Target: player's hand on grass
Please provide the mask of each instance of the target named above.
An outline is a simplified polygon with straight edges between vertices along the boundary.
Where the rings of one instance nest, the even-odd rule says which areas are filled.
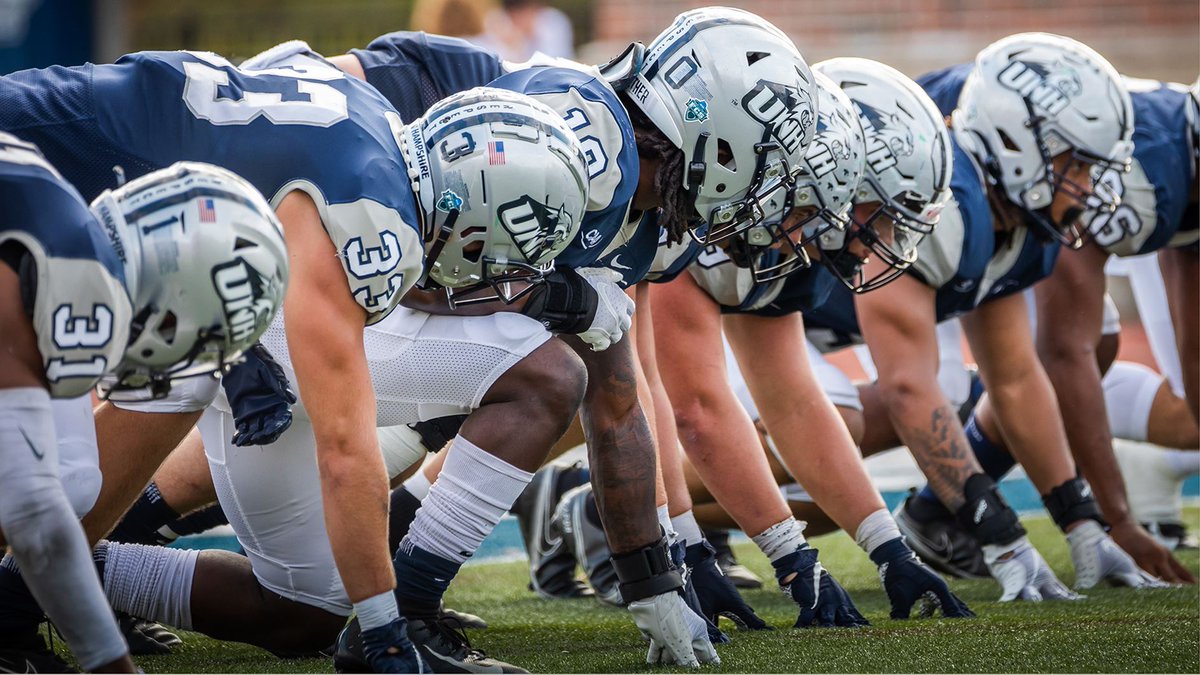
[[[1001,602],[1017,600],[1039,601],[1044,600],[1076,600],[1084,598],[1073,592],[1059,581],[1041,555],[1032,545],[1025,535],[1007,545],[983,545],[985,562],[992,575],[1002,586]]]
[[[1170,585],[1139,568],[1126,551],[1122,551],[1095,520],[1084,520],[1066,535],[1070,547],[1072,560],[1076,571],[1076,589],[1089,589],[1106,580],[1115,585],[1137,588],[1162,588]]]
[[[848,594],[821,565],[817,558],[818,550],[806,544],[794,552],[773,563],[781,588],[800,608],[800,613],[794,627],[799,628],[818,627],[860,627],[870,625],[854,605]]]
[[[1126,521],[1113,525],[1109,534],[1116,543],[1133,558],[1139,568],[1168,583],[1194,584],[1195,580],[1191,573],[1163,546],[1156,541],[1135,521],[1128,519]]]
[[[678,665],[696,668],[702,663],[719,663],[720,659],[708,637],[705,620],[690,610],[678,592],[671,591],[630,603],[628,607],[643,637],[650,642],[647,658],[647,664]]]
[[[297,399],[282,368],[259,342],[243,353],[243,360],[235,365],[221,379],[234,416],[236,428],[232,441],[236,446],[269,445],[290,427],[292,420],[292,406]]]
[[[931,616],[939,607],[946,618],[971,618],[975,614],[950,590],[946,582],[935,572],[919,560],[901,538],[896,538],[881,545],[872,552],[871,559],[878,565],[880,577],[890,602],[892,619],[909,619],[914,604],[923,599],[925,604],[920,611],[921,616]]]
[[[363,652],[373,673],[427,673],[432,672],[408,637],[405,620],[401,618],[382,626],[361,632]]]
[[[706,540],[687,547],[684,559],[691,572],[691,579],[704,616],[715,625],[721,615],[731,619],[741,630],[770,630],[771,626],[767,625],[744,600],[738,591],[717,565],[715,551]]]

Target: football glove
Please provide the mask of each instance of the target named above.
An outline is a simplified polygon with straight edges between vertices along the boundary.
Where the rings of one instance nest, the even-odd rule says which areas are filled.
[[[951,591],[945,581],[926,565],[917,559],[912,550],[899,537],[881,545],[872,552],[870,558],[877,564],[880,577],[890,602],[892,619],[909,619],[913,605],[919,600],[924,600],[926,604],[919,613],[923,616],[931,616],[938,607],[946,618],[965,618],[974,616],[973,612]]]
[[[636,304],[617,283],[623,278],[618,272],[605,268],[585,268],[578,270],[579,276],[590,285],[597,295],[597,305],[594,317],[588,329],[578,333],[579,337],[590,345],[593,351],[603,351],[613,344],[619,342],[631,326]]]
[[[243,360],[232,367],[222,378],[222,383],[233,413],[236,430],[231,442],[238,446],[267,445],[277,440],[292,424],[292,407],[297,399],[282,368],[259,342],[243,353]]]
[[[427,673],[432,672],[407,635],[406,621],[401,618],[379,627],[361,631],[361,638],[365,657],[373,673]]]
[[[1155,588],[1168,587],[1167,583],[1140,569],[1129,555],[1118,546],[1095,520],[1085,520],[1066,535],[1070,547],[1072,560],[1076,571],[1076,589],[1089,589],[1106,580],[1115,585],[1137,588]]]
[[[1058,580],[1040,554],[1030,543],[1027,537],[1023,536],[1008,545],[983,545],[985,563],[993,577],[1001,584],[1003,592],[1000,601],[1025,600],[1033,601],[1048,600],[1077,600],[1083,597],[1070,590]]]
[[[828,627],[858,627],[870,625],[868,621],[860,614],[847,593],[822,566],[817,559],[818,550],[805,543],[794,552],[773,562],[781,588],[800,608],[800,613],[794,627],[805,628],[813,626]],[[796,575],[786,583],[782,581],[794,573]]]
[[[720,615],[732,620],[741,630],[771,630],[770,626],[765,623],[744,600],[738,591],[718,567],[714,548],[705,540],[686,548],[684,560],[690,571],[690,581],[694,588],[703,616],[713,624],[717,625]]]
[[[628,607],[644,639],[650,642],[647,657],[647,664],[679,665],[696,668],[702,663],[720,663],[720,659],[708,637],[705,620],[688,608],[679,592],[670,591],[630,603]]]

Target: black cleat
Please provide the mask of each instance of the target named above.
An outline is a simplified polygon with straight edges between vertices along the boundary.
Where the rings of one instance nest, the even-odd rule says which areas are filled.
[[[490,658],[483,651],[472,648],[464,632],[455,628],[446,621],[439,619],[421,619],[409,618],[408,623],[408,635],[426,662],[434,673],[527,673],[527,671],[507,663]]]
[[[703,533],[706,539],[715,549],[718,566],[724,575],[739,589],[760,589],[763,585],[762,579],[737,561],[729,544],[729,532],[724,530],[710,530],[704,529]]]
[[[159,624],[126,614],[122,612],[116,612],[118,625],[129,646],[131,655],[162,655],[170,653],[171,647],[183,643],[179,637]]]
[[[587,473],[577,461],[572,464],[550,463],[539,470],[511,509],[517,518],[530,562],[530,589],[545,599],[582,597],[590,594],[589,590],[575,578],[576,560],[563,540],[561,530],[552,524],[553,515],[560,498],[566,491],[587,482]]]
[[[448,622],[451,624],[463,629],[486,629],[489,627],[487,622],[482,618],[476,615],[446,607],[443,601],[439,606],[439,618]]]
[[[898,528],[908,544],[923,562],[938,571],[958,578],[969,579],[987,578],[991,576],[985,563],[981,547],[970,534],[961,529],[952,515],[924,520],[914,517],[911,504],[917,497],[914,489],[907,498],[893,513]]]

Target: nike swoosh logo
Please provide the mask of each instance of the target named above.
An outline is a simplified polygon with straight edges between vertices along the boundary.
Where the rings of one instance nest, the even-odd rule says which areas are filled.
[[[44,459],[44,453],[38,451],[36,445],[33,443],[25,432],[23,428],[18,425],[18,429],[35,457],[40,461]],[[7,672],[13,672],[12,670]],[[26,672],[32,672],[31,670]]]
[[[623,265],[619,263],[620,255],[616,255],[618,256],[614,256],[610,264],[610,266],[616,269],[628,270],[632,271],[631,267]]]
[[[426,648],[425,653],[426,658],[433,657],[449,665],[454,669],[446,672],[467,672],[490,673],[503,673],[502,667],[497,666],[489,666],[485,667],[474,663],[469,665],[464,662],[456,660],[438,653],[430,649]]]

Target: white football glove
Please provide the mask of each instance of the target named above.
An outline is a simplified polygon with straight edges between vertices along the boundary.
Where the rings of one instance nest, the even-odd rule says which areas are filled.
[[[986,545],[982,547],[986,564],[993,577],[1001,584],[1003,593],[999,601],[1026,600],[1032,601],[1051,600],[1078,600],[1084,597],[1073,592],[1059,581],[1040,554],[1031,544],[1026,537],[1022,537],[1008,545]]]
[[[635,303],[617,283],[623,278],[617,271],[605,268],[585,268],[575,270],[596,292],[598,297],[598,304],[595,316],[589,329],[577,335],[591,346],[592,351],[603,351],[613,344],[619,342],[632,325],[632,319],[635,309]]]
[[[679,593],[672,591],[628,604],[628,608],[643,637],[650,642],[647,658],[647,664],[677,665],[696,668],[702,663],[720,663],[720,659],[708,637],[705,621],[688,607]]]
[[[1076,589],[1091,589],[1105,579],[1115,585],[1137,588],[1156,588],[1169,587],[1167,583],[1139,568],[1131,557],[1117,545],[1098,523],[1092,520],[1086,520],[1066,535],[1070,547],[1072,560],[1076,571]]]

